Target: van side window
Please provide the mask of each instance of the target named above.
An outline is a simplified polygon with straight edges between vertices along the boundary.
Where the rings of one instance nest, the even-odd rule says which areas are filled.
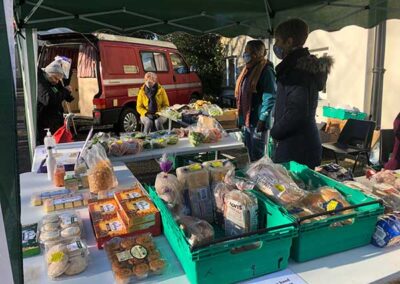
[[[168,67],[166,58],[165,54],[156,52],[141,52],[141,56],[143,67],[145,72],[166,72],[168,71]]]
[[[170,53],[171,60],[173,67],[174,71],[178,74],[185,74],[189,73],[189,69],[187,65],[183,59],[179,54],[174,53]]]

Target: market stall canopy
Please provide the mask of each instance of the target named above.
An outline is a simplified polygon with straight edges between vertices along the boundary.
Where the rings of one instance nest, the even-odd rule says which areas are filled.
[[[241,35],[247,35],[255,37],[266,37],[273,32],[274,27],[283,20],[293,17],[300,17],[309,23],[311,30],[320,29],[331,31],[337,30],[349,25],[355,25],[370,28],[387,19],[400,18],[400,0],[358,0],[336,1],[306,0],[217,0],[172,0],[132,1],[116,0],[112,1],[100,0],[71,0],[67,1],[45,0],[15,0],[15,6],[17,25],[21,28],[36,28],[41,31],[57,27],[64,27],[81,32],[110,31],[121,34],[130,34],[137,31],[150,31],[159,34],[166,34],[179,31],[195,34],[216,33],[229,37]]]

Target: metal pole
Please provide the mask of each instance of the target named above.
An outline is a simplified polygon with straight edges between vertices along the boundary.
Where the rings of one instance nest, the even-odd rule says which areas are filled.
[[[385,70],[384,68],[385,54],[386,32],[386,21],[384,21],[375,28],[374,56],[373,77],[372,87],[371,104],[371,111],[372,119],[376,121],[377,129],[380,129],[381,125],[382,106],[383,92],[384,74]]]

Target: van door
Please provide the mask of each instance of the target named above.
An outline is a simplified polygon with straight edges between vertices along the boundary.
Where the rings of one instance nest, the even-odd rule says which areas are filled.
[[[185,104],[189,103],[191,94],[188,82],[189,76],[190,71],[188,66],[181,55],[178,53],[170,52],[170,57],[172,65],[173,71],[173,78],[175,86],[177,90],[178,95],[176,103],[181,104]]]
[[[170,69],[165,52],[158,50],[141,50],[140,55],[144,72],[153,72],[157,74],[158,80],[159,82],[166,90],[170,104],[171,105],[177,103],[178,94],[177,90],[174,86],[173,79],[173,71]]]

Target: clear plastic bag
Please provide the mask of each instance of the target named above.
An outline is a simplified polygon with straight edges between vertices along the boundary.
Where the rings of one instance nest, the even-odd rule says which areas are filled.
[[[265,157],[250,165],[249,169],[247,171],[247,176],[258,185],[258,188],[265,194],[279,203],[284,205],[288,204],[292,204],[298,201],[306,195],[306,192],[300,188],[298,186],[293,180],[290,176],[287,171],[283,166],[278,164],[274,164],[269,157]]]
[[[160,172],[156,177],[155,183],[155,187],[156,191],[160,198],[166,202],[172,209],[182,204],[182,187],[176,176],[174,175],[163,172]]]
[[[214,104],[205,104],[203,107],[203,111],[208,115],[214,117],[214,116],[218,116],[223,115],[223,111],[218,105]]]
[[[110,161],[107,157],[106,153],[103,147],[97,144],[93,144],[91,148],[86,151],[84,158],[89,168],[88,172],[88,176],[89,188],[91,192],[96,193],[103,190],[109,190],[117,186],[118,182],[115,176],[113,168]]]
[[[200,219],[195,217],[187,216],[181,216],[178,220],[179,225],[180,223],[180,228],[184,231],[189,243],[191,247],[206,244],[214,240],[214,235],[215,235],[213,227],[206,221]]]
[[[214,185],[220,182],[224,181],[226,175],[230,170],[234,170],[234,165],[228,160],[215,160],[213,161],[208,161],[203,163],[203,166],[209,171],[210,177],[210,184],[212,190],[214,186]]]

